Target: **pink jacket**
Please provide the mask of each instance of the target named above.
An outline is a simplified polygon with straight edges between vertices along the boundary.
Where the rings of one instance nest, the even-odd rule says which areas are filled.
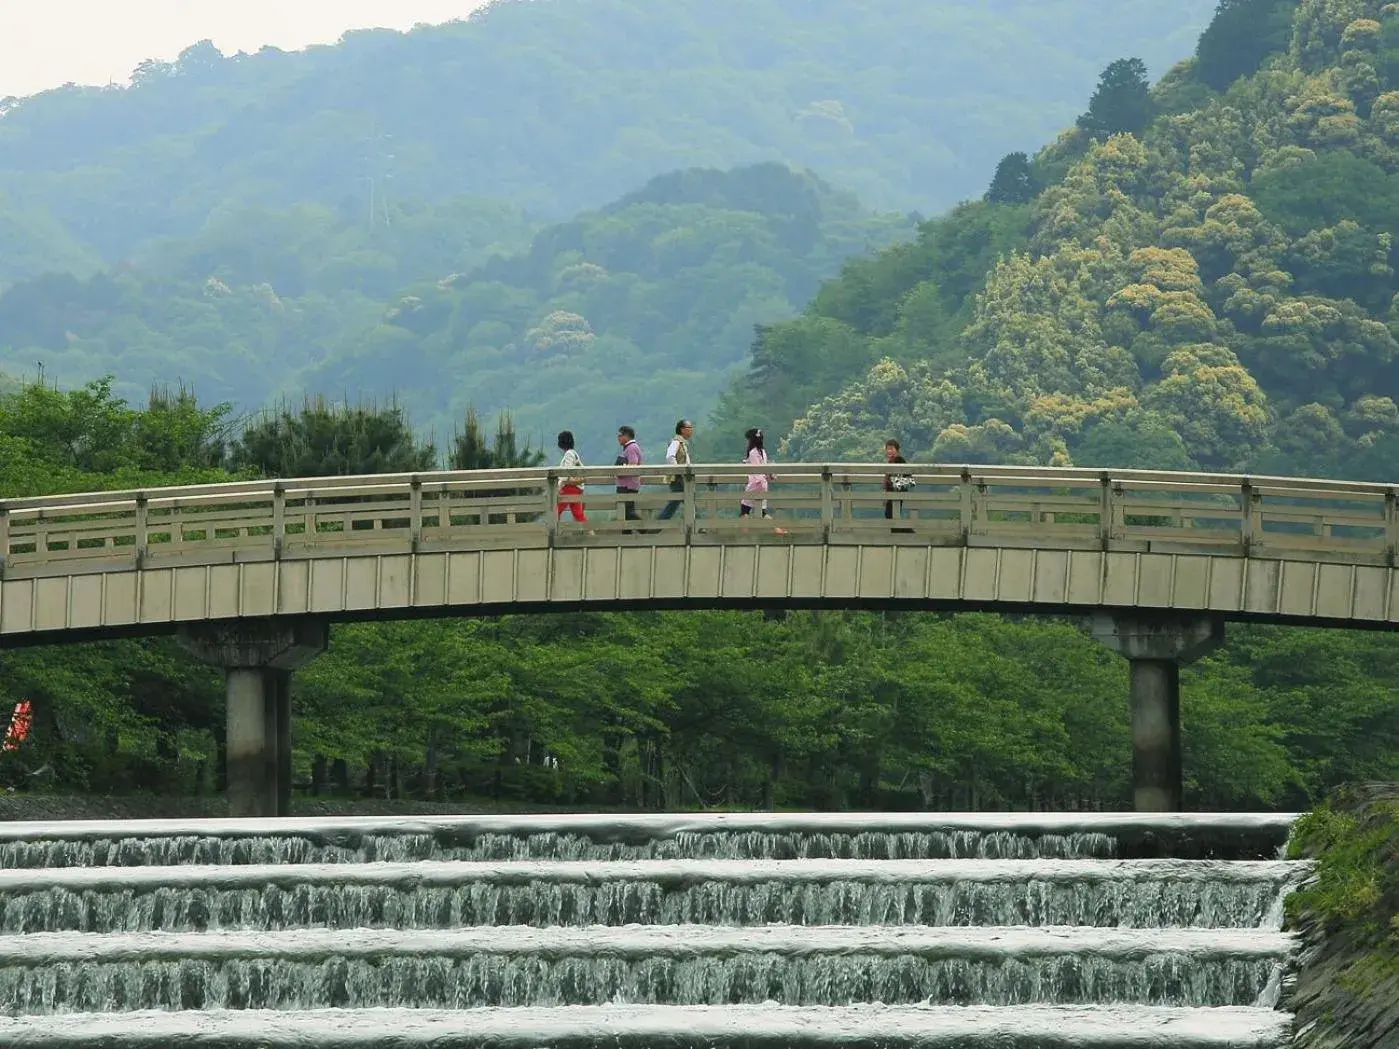
[[[767,472],[749,474],[745,490],[747,492],[768,492],[772,475]],[[766,466],[768,462],[766,453],[755,448],[746,456],[745,461],[751,466]],[[749,506],[753,505],[750,500],[744,499],[741,504]]]
[[[758,491],[765,492],[769,490],[769,484],[772,475],[766,472],[749,474],[745,491]],[[755,448],[747,456],[745,460],[750,466],[765,466],[768,462],[766,453]]]

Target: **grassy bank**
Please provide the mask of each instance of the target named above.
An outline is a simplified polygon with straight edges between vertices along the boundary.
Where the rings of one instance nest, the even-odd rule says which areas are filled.
[[[1322,807],[1300,820],[1289,848],[1293,858],[1310,858],[1316,862],[1315,878],[1287,900],[1288,927],[1301,932],[1304,942],[1300,970],[1284,1004],[1298,1015],[1298,1049],[1392,1049],[1399,1046],[1399,785],[1369,785],[1343,790]]]

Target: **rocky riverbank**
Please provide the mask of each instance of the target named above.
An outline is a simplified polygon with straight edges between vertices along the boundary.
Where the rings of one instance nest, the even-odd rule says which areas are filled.
[[[1349,788],[1299,822],[1289,849],[1293,858],[1311,858],[1317,862],[1316,877],[1288,900],[1288,927],[1302,934],[1304,945],[1296,972],[1282,1004],[1297,1016],[1296,1049],[1399,1049],[1399,785],[1387,784]]]

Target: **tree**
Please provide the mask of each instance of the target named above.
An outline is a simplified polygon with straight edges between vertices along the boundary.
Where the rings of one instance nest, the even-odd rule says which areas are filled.
[[[1301,0],[1220,0],[1214,19],[1204,32],[1197,45],[1195,74],[1198,79],[1216,90],[1223,91],[1239,78],[1254,73],[1271,54],[1285,52],[1292,39],[1292,20]]]
[[[234,442],[230,458],[234,468],[252,470],[266,477],[305,477],[386,473],[406,473],[431,470],[436,465],[436,451],[432,443],[421,443],[414,435],[403,410],[395,404],[383,409],[363,405],[333,404],[321,399],[307,399],[299,412],[285,406],[255,419]]]
[[[1183,439],[1164,422],[1143,413],[1123,421],[1107,420],[1099,423],[1088,430],[1073,452],[1074,463],[1079,466],[1128,469],[1187,470],[1196,468]]]
[[[204,410],[189,390],[152,392],[147,411],[135,410],[112,392],[113,379],[107,377],[67,391],[37,381],[0,395],[0,492],[13,497],[85,490],[191,483],[224,479],[227,404]]]
[[[1043,187],[1036,177],[1027,154],[1023,152],[1012,152],[1004,157],[999,163],[990,186],[984,198],[988,203],[1007,204],[1025,203],[1033,199]]]
[[[520,468],[538,466],[545,460],[542,450],[532,449],[528,441],[521,449],[511,414],[503,411],[499,416],[493,441],[488,445],[474,407],[468,409],[462,428],[457,432],[449,459],[450,468],[456,470]]]
[[[1087,112],[1078,119],[1078,126],[1091,136],[1102,139],[1121,133],[1142,134],[1153,114],[1153,105],[1150,97],[1148,76],[1145,64],[1139,58],[1123,58],[1109,64],[1101,75]]]

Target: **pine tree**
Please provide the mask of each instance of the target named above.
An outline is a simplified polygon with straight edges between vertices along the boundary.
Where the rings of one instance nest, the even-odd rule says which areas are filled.
[[[1301,0],[1220,0],[1214,19],[1204,32],[1197,45],[1195,75],[1198,80],[1217,90],[1223,91],[1237,79],[1257,71],[1270,54],[1287,51],[1292,37],[1292,21]]]
[[[1103,139],[1119,133],[1140,134],[1150,121],[1153,111],[1146,66],[1139,58],[1125,58],[1113,62],[1103,71],[1087,112],[1078,119],[1078,126],[1093,137]]]
[[[474,406],[468,409],[463,427],[455,436],[453,449],[449,459],[450,468],[457,470],[521,468],[539,466],[544,460],[543,451],[532,449],[528,441],[521,449],[512,417],[506,411],[499,414],[494,441],[488,445]]]
[[[319,398],[306,400],[298,412],[285,405],[254,420],[233,444],[230,457],[234,469],[252,469],[267,477],[349,476],[386,473],[409,473],[434,469],[437,452],[432,443],[419,443],[402,409],[394,403],[382,410],[372,405],[333,404]]]
[[[1027,202],[1035,197],[1042,187],[1034,173],[1028,156],[1023,152],[1012,152],[1004,157],[999,163],[991,184],[984,198],[988,203],[1009,204],[1018,204]]]

